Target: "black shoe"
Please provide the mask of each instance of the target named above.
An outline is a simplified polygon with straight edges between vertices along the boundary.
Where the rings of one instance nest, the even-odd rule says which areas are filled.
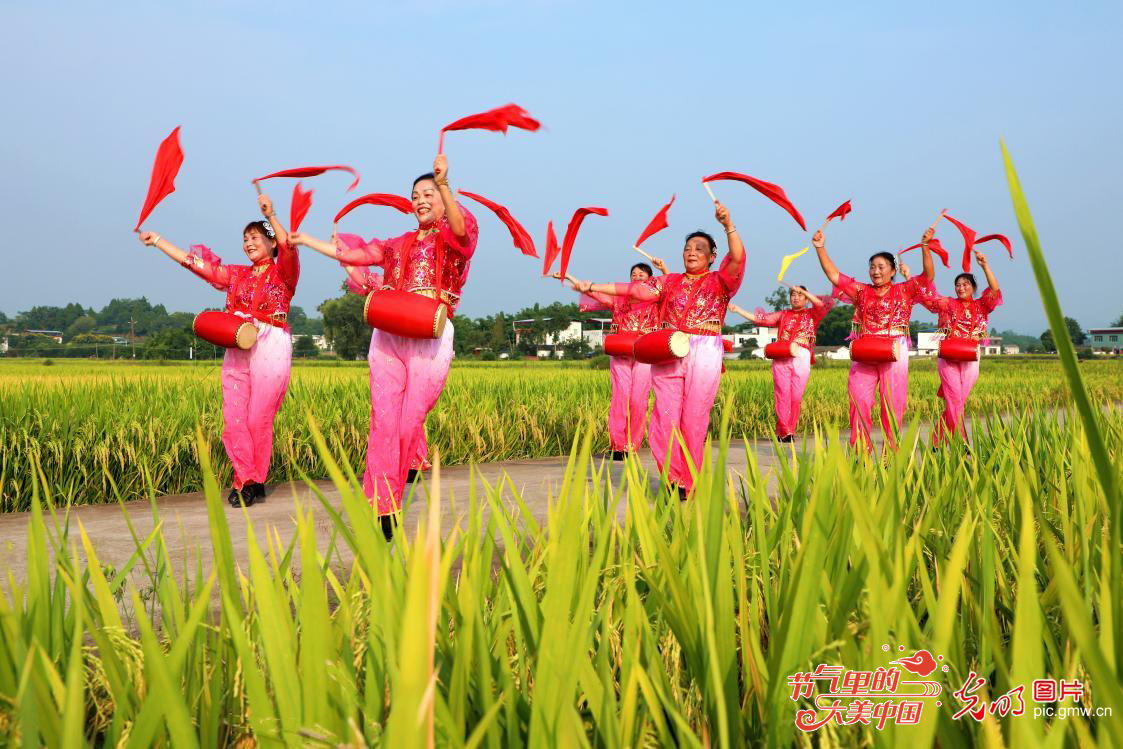
[[[232,488],[228,498],[228,503],[233,507],[237,508],[243,505],[247,507],[252,506],[255,500],[255,494],[248,484],[241,489]]]
[[[266,486],[262,483],[258,482],[254,482],[243,487],[243,491],[248,491],[253,494],[254,501],[264,500],[267,492]]]
[[[688,498],[688,491],[685,487],[679,486],[678,488],[677,486],[680,502],[685,502]]]
[[[407,474],[407,484],[412,484],[417,480],[419,473],[417,469],[410,468]]]
[[[625,451],[614,450],[611,454],[611,459],[614,461],[622,461],[626,460],[627,456],[627,452]]]
[[[778,442],[783,443],[794,443],[794,435],[786,435],[778,438]]]
[[[383,534],[387,542],[391,541],[393,537],[394,527],[396,524],[392,515],[384,515],[379,518]]]

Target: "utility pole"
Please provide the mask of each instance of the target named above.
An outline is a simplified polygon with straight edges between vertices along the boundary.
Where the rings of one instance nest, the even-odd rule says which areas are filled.
[[[130,318],[130,335],[132,350],[132,358],[135,359],[135,319]]]

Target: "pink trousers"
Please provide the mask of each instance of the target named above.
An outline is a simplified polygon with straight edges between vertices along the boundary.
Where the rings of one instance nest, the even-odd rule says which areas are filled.
[[[610,370],[612,389],[612,398],[609,413],[609,431],[612,451],[633,452],[641,446],[644,438],[651,385],[651,365],[623,357],[610,357]]]
[[[870,435],[872,424],[871,414],[876,394],[880,394],[881,423],[888,443],[894,446],[894,420],[897,429],[901,428],[907,404],[909,338],[901,336],[903,357],[896,362],[884,363],[865,363],[856,361],[852,363],[848,381],[849,399],[850,445],[854,446],[861,440],[867,450],[873,450]]]
[[[420,441],[416,455],[411,459],[409,468],[414,470],[423,471],[427,471],[432,467],[428,459],[427,436],[423,428]],[[378,332],[375,328],[372,332],[371,346],[368,348],[368,363],[373,365],[373,359],[370,357],[369,352],[373,347],[374,337]],[[372,394],[373,392],[373,386],[374,370],[372,365],[371,370]]]
[[[957,434],[966,439],[966,432],[963,420],[966,402],[979,376],[979,361],[961,362],[938,359],[937,368],[941,383],[940,394],[945,404],[944,412],[933,433],[933,443],[938,445],[945,440],[949,440]]]
[[[249,350],[227,349],[223,362],[221,375],[224,427],[222,440],[234,470],[233,487],[240,488],[247,483],[266,483],[273,449],[274,418],[284,398],[290,378],[292,339],[289,332],[265,323],[257,322],[258,334],[257,343]]]
[[[689,465],[700,468],[712,409],[720,383],[723,352],[722,339],[718,336],[691,335],[690,352],[682,359],[669,363],[651,365],[651,372],[655,401],[648,438],[651,449],[661,472],[665,472],[669,481],[690,490],[694,482]],[[683,451],[680,439],[685,442],[690,464]]]
[[[810,352],[804,349],[799,355],[791,358],[773,360],[772,369],[774,385],[774,397],[777,419],[776,436],[783,438],[794,434],[800,415],[801,403],[808,381],[811,367]]]
[[[377,330],[372,337],[368,357],[371,374],[371,421],[364,477],[364,494],[376,505],[379,516],[399,511],[409,468],[414,464],[424,440],[424,422],[444,388],[453,354],[453,325],[447,324],[440,339],[413,339]]]

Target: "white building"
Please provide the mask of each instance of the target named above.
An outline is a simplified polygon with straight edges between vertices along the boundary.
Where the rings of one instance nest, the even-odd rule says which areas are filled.
[[[753,357],[764,358],[764,347],[778,340],[778,328],[757,326],[743,331],[727,334],[723,337],[733,342],[734,352],[728,354],[726,358],[737,358],[742,350],[749,349]]]
[[[539,358],[561,357],[563,354],[562,347],[567,343],[583,340],[593,349],[603,347],[604,337],[609,333],[612,322],[611,318],[593,318],[586,320],[575,320],[559,331],[546,333],[536,353]],[[522,335],[529,332],[533,323],[549,320],[550,318],[528,319],[513,321],[516,344]]]
[[[1093,328],[1088,331],[1087,342],[1096,353],[1109,353],[1115,351],[1119,351],[1123,346],[1123,327],[1108,327],[1106,328]]]

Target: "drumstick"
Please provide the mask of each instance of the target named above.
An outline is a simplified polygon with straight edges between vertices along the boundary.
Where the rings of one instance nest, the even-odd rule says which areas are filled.
[[[633,245],[633,249],[642,255],[650,261],[654,262],[655,258],[651,255],[647,253],[643,250],[637,245]]]
[[[718,203],[717,199],[708,182],[702,182],[703,185],[709,195],[709,196],[714,203]]]
[[[934,232],[936,227],[941,219],[943,218],[946,213],[947,209],[943,209],[938,215],[936,219],[929,228]]]

